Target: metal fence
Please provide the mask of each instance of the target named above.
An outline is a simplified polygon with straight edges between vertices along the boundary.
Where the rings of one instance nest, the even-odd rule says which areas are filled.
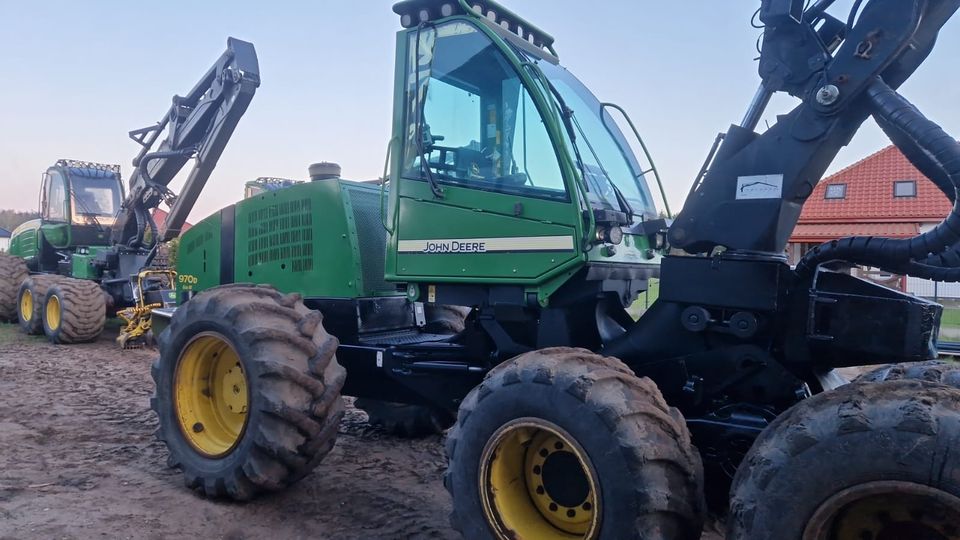
[[[960,299],[960,283],[948,283],[938,282],[911,277],[907,277],[907,292],[920,297],[935,299]]]

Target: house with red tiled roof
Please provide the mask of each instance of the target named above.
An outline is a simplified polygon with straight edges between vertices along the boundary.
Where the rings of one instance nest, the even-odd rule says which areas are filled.
[[[168,216],[168,212],[160,208],[155,208],[152,213],[153,218],[156,225],[158,229],[162,229],[166,222]],[[186,221],[181,228],[181,233],[185,232],[191,228],[192,224]]]
[[[793,264],[808,250],[822,243],[848,236],[875,236],[895,238],[910,238],[939,224],[950,212],[952,205],[944,194],[918,170],[914,167],[896,147],[892,145],[822,180],[805,203],[797,225],[789,241],[787,255]],[[905,288],[906,281],[898,279],[900,288]]]

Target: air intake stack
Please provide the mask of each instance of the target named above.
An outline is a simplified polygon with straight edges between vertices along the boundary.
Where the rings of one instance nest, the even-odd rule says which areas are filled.
[[[320,181],[340,178],[341,172],[341,167],[339,164],[330,162],[319,162],[309,166],[308,171],[312,182],[313,181]]]

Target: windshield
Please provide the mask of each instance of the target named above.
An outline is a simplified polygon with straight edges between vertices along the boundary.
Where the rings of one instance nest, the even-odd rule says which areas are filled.
[[[597,98],[572,74],[563,67],[526,54],[530,61],[537,65],[573,112],[572,121],[577,139],[576,143],[582,160],[589,198],[593,207],[622,210],[622,205],[618,204],[616,192],[610,184],[614,183],[629,204],[635,215],[656,216],[656,211],[640,165],[626,140],[613,119],[603,108]],[[565,141],[573,152],[568,136]]]
[[[121,201],[120,186],[116,176],[94,177],[71,175],[71,188],[74,204],[74,215],[88,217],[112,217],[117,214]]]

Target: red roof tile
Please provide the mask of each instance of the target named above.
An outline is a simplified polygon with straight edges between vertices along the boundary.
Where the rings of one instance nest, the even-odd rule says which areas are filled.
[[[168,216],[168,212],[164,210],[159,208],[154,208],[152,214],[155,223],[159,229],[162,229],[166,222]],[[181,233],[185,232],[191,228],[192,224],[186,221],[181,228]]]
[[[898,149],[892,145],[822,180],[816,187],[804,206],[799,220],[800,224],[819,223],[918,222],[939,222],[950,212],[951,206],[948,199],[908,161]],[[917,183],[917,197],[893,197],[894,181],[914,179]],[[824,199],[827,186],[832,184],[846,184],[846,197],[842,199]]]
[[[919,227],[917,223],[905,223],[886,222],[882,223],[830,223],[798,224],[789,241],[794,242],[820,243],[848,236],[875,236],[893,238],[910,238],[919,234]]]

